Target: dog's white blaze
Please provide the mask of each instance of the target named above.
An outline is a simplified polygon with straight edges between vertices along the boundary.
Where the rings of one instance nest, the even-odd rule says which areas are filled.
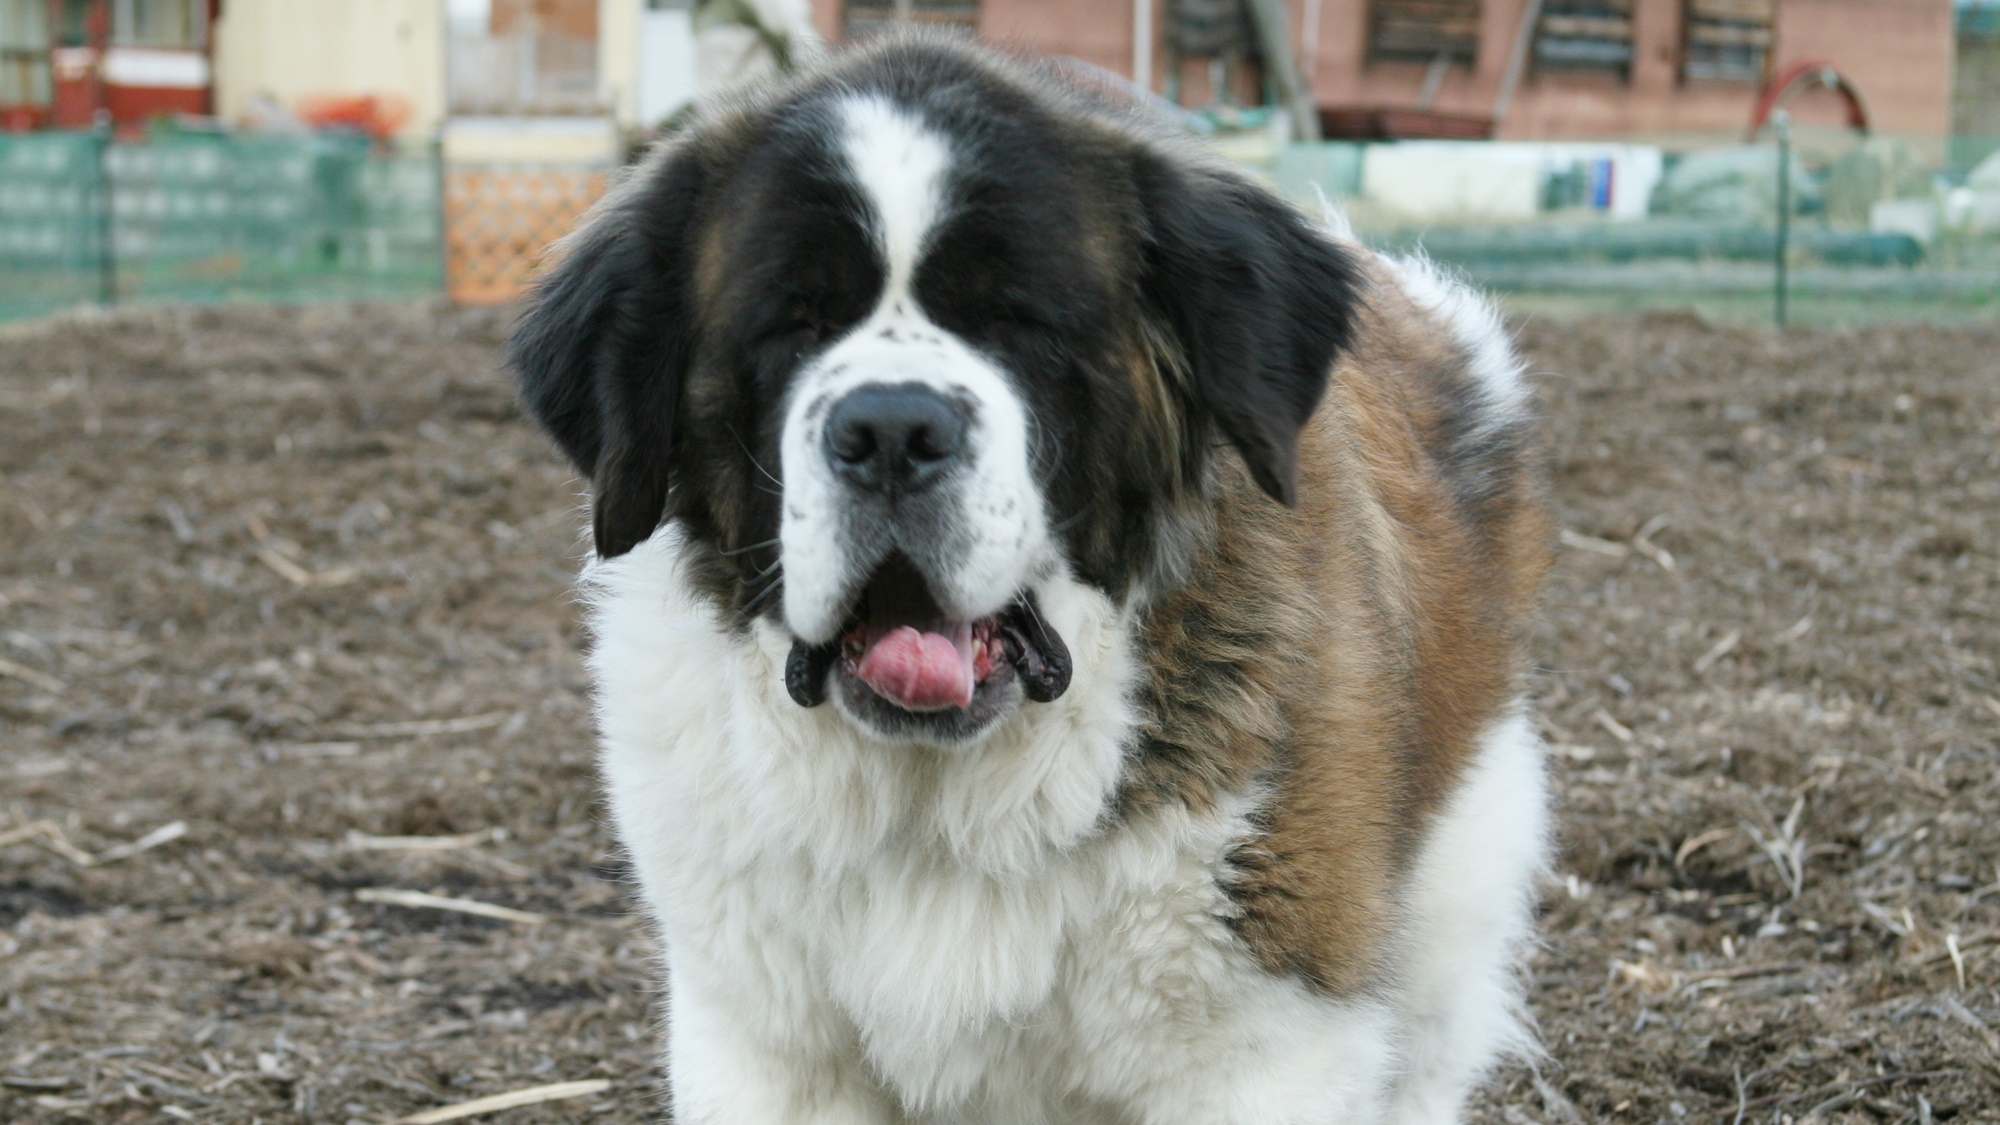
[[[930,575],[940,604],[956,620],[974,620],[1005,608],[1025,587],[1046,577],[1054,562],[1043,504],[1031,470],[1029,424],[1025,408],[1005,373],[973,348],[928,320],[909,288],[933,228],[944,212],[944,185],[951,159],[944,141],[905,111],[870,95],[843,103],[844,153],[855,183],[870,209],[870,226],[888,268],[884,289],[871,316],[801,372],[791,393],[779,446],[784,493],[780,526],[786,622],[797,636],[811,643],[825,642],[839,629],[861,575],[843,538],[845,489],[832,472],[822,441],[826,414],[841,396],[867,383],[917,383],[972,402],[967,462],[946,484],[956,508],[942,548],[953,558],[946,572]]]
[[[843,152],[855,183],[870,206],[872,226],[887,267],[884,303],[906,299],[915,270],[944,206],[944,181],[951,165],[950,150],[943,139],[910,114],[881,96],[863,96],[844,101],[839,110],[845,129]]]

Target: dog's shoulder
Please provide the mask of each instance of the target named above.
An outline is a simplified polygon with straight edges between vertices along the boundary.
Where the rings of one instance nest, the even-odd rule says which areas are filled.
[[[1151,611],[1144,631],[1146,726],[1121,796],[1129,814],[1170,802],[1204,807],[1228,793],[1263,790],[1262,810],[1228,857],[1238,932],[1266,966],[1339,994],[1364,988],[1383,972],[1416,854],[1441,804],[1461,785],[1485,735],[1513,708],[1523,664],[1522,635],[1548,555],[1549,535],[1529,397],[1509,336],[1491,304],[1429,263],[1360,253],[1371,283],[1354,342],[1300,443],[1298,509],[1276,508],[1227,473],[1217,493],[1213,528],[1188,581]]]

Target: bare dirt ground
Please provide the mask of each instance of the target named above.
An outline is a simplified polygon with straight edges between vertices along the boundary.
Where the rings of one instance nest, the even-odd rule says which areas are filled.
[[[0,1121],[374,1122],[518,1088],[602,1078],[601,1093],[505,1112],[505,1122],[655,1119],[650,939],[634,911],[596,802],[573,603],[577,485],[514,411],[495,353],[505,322],[491,312],[331,308],[140,311],[10,330],[0,343],[0,1030]],[[2000,329],[1898,327],[1790,336],[1657,318],[1526,325],[1524,339],[1548,406],[1566,545],[1549,594],[1540,687],[1563,805],[1563,851],[1531,987],[1549,1058],[1502,1074],[1472,1114],[1485,1123],[2000,1120],[2000,668]],[[515,921],[380,901],[380,890],[431,892],[541,916]]]

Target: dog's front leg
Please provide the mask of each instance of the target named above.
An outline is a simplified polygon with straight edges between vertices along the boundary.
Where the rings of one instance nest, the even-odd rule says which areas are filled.
[[[867,1067],[851,1025],[822,998],[809,994],[801,979],[778,980],[770,963],[722,966],[700,957],[669,955],[667,1068],[676,1125],[894,1125],[902,1120]]]

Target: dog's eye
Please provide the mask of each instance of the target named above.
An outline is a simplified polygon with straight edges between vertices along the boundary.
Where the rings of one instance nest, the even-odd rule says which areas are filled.
[[[812,306],[798,305],[788,310],[773,334],[794,341],[801,337],[813,343],[823,342],[835,335],[836,327],[831,318],[822,311]]]
[[[1055,327],[1044,310],[1017,304],[1001,303],[989,307],[977,316],[963,318],[962,323],[945,326],[968,338],[1004,338],[1043,337],[1054,331]]]
[[[784,350],[803,351],[817,346],[827,339],[828,327],[823,319],[786,315],[775,318],[751,336],[755,346]]]

